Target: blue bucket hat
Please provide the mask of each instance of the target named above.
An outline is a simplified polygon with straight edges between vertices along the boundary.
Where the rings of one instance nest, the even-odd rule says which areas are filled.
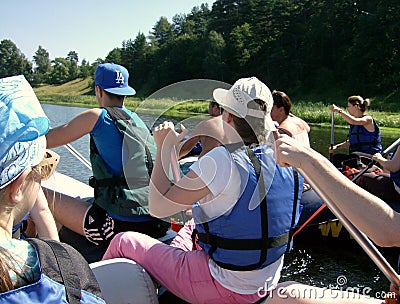
[[[101,87],[105,91],[113,94],[127,96],[136,94],[136,92],[133,88],[128,85],[129,74],[126,68],[120,65],[112,63],[105,63],[99,65],[96,70],[95,75],[95,84]]]
[[[36,165],[43,159],[46,147],[46,140],[44,135],[48,132],[50,124],[49,120],[45,114],[33,90],[23,75],[4,78],[0,80],[0,189],[5,187],[18,177],[27,167]]]

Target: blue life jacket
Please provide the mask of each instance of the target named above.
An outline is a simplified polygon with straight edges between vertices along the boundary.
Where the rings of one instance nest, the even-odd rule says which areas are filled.
[[[202,221],[203,215],[202,206],[196,203],[192,209],[198,236],[199,244],[216,264],[223,268],[238,271],[246,271],[264,268],[279,259],[290,246],[291,232],[299,217],[299,204],[302,193],[303,178],[291,168],[284,168],[276,165],[272,153],[267,153],[268,146],[264,145],[251,149],[247,147],[237,149],[231,154],[241,176],[241,195],[233,208],[226,213],[208,222]],[[269,190],[264,182],[264,174],[272,169],[276,170]],[[253,195],[258,203],[254,204],[255,208],[250,211],[249,204]],[[256,186],[259,181],[261,187]]]
[[[48,240],[34,239],[26,239],[37,248],[40,263],[41,275],[39,281],[33,283],[25,286],[2,293],[0,293],[0,303],[14,304],[27,303],[35,304],[38,303],[82,303],[104,304],[106,303],[102,297],[100,291],[97,281],[93,273],[85,259],[74,249],[70,246],[66,244]]]
[[[349,153],[356,152],[360,152],[367,153],[372,155],[376,153],[382,153],[381,136],[380,130],[374,119],[373,121],[374,125],[374,132],[369,132],[364,126],[360,125],[350,125],[350,129],[349,131],[348,138],[350,145],[349,149]]]
[[[128,157],[123,169],[117,176],[110,173],[99,153],[92,137],[90,143],[90,156],[92,167],[93,175],[88,183],[94,188],[94,202],[105,210],[116,215],[130,217],[142,217],[147,216],[148,220],[152,220],[148,208],[148,195],[149,183],[155,157],[156,149],[154,140],[147,128],[138,127],[136,121],[127,113],[123,110],[117,107],[109,108],[105,108],[124,138]]]

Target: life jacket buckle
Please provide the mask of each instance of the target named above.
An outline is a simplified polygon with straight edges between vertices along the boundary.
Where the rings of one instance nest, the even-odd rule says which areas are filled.
[[[88,183],[90,187],[95,188],[97,187],[97,179],[93,176],[92,175],[89,179],[89,182]]]

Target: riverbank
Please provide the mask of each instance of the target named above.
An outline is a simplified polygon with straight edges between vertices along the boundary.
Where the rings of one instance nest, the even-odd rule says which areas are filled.
[[[40,86],[34,90],[41,103],[90,108],[99,106],[98,105],[92,92],[93,80],[88,79],[78,79],[59,86]],[[133,97],[126,98],[126,107],[139,113],[161,114],[176,117],[181,117],[208,113],[208,100],[186,101],[179,101],[168,99],[161,99],[153,100],[149,99],[143,100]],[[328,108],[329,103],[320,101],[316,98],[310,98],[304,101],[300,98],[292,99],[293,105],[292,113],[300,117],[311,124],[330,125],[331,121],[331,113]],[[368,114],[372,115],[380,127],[392,129],[400,128],[400,103],[390,103],[385,108],[385,104],[376,102],[374,107],[374,101]],[[335,125],[348,126],[347,122],[339,115],[335,115]],[[346,107],[345,101],[336,101],[329,98],[325,98],[344,108]]]

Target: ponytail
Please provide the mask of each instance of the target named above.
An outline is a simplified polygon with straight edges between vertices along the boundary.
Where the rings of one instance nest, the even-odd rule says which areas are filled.
[[[366,112],[368,107],[370,104],[370,100],[369,98],[365,99],[362,97],[358,95],[354,95],[349,97],[348,98],[348,102],[352,104],[353,105],[358,105],[360,110],[364,113],[365,112]]]

